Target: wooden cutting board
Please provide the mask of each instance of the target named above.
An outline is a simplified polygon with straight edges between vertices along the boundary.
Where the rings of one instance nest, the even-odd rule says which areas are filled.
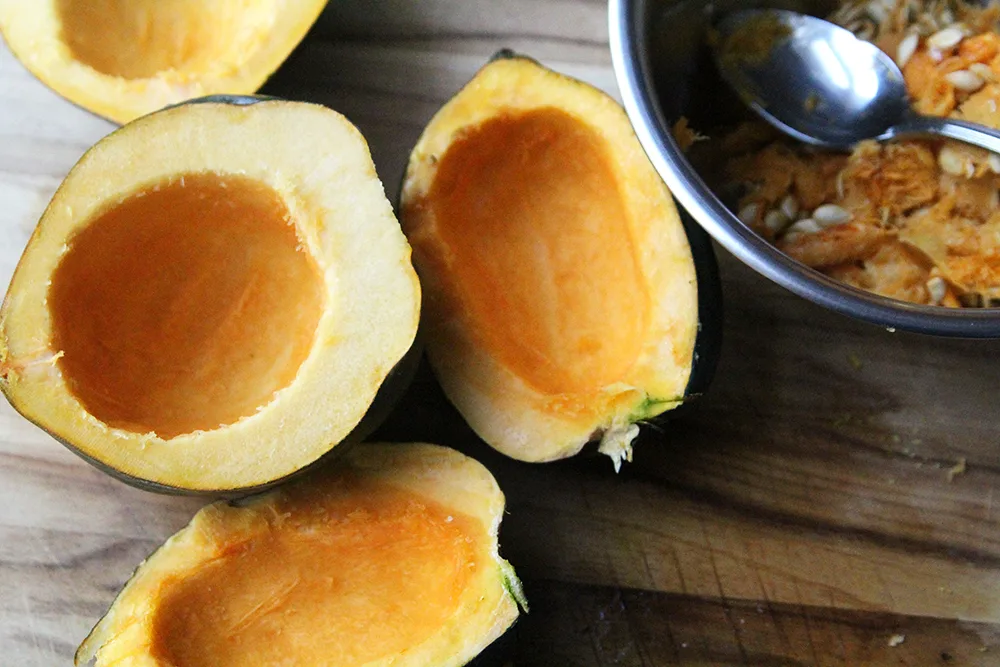
[[[941,340],[890,332],[831,314],[781,290],[720,252],[726,305],[724,350],[712,390],[681,419],[643,432],[635,461],[618,475],[600,458],[533,466],[511,462],[480,444],[445,400],[425,368],[380,437],[451,444],[479,458],[493,470],[509,498],[502,548],[524,577],[532,611],[517,628],[514,664],[527,666],[598,665],[1000,665],[1000,528],[992,505],[1000,471],[1000,343]],[[367,137],[387,191],[394,199],[409,149],[434,111],[497,49],[510,46],[616,94],[606,43],[606,6],[594,0],[423,0],[336,0],[311,36],[265,89],[271,94],[326,103],[350,117]],[[202,501],[146,494],[116,482],[77,458],[3,404],[0,415],[0,666],[45,667],[70,664],[72,653],[138,562],[194,513]],[[0,286],[5,287],[36,220],[61,179],[85,149],[113,127],[70,104],[31,78],[6,50],[0,50]]]

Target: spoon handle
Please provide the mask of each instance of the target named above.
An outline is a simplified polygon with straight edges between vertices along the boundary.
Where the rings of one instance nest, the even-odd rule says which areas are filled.
[[[912,115],[889,130],[883,138],[887,139],[927,135],[934,135],[941,136],[975,145],[996,153],[1000,153],[1000,132],[984,125],[948,118]]]

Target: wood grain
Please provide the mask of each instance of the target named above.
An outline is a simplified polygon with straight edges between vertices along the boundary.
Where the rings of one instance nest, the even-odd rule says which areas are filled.
[[[726,303],[725,346],[712,390],[679,419],[645,429],[635,461],[616,477],[601,458],[532,466],[508,460],[480,444],[446,401],[426,367],[379,436],[386,439],[435,441],[458,447],[484,461],[498,477],[510,504],[502,535],[504,551],[526,578],[533,609],[517,629],[516,665],[1000,665],[1000,533],[993,504],[1000,468],[995,419],[998,343],[940,340],[889,332],[834,315],[786,293],[720,252]],[[390,199],[395,197],[407,155],[429,117],[500,47],[513,47],[616,94],[607,52],[604,2],[580,0],[518,0],[502,3],[431,0],[425,2],[340,0],[330,5],[314,32],[267,86],[266,92],[329,104],[356,122],[368,140]],[[91,468],[3,405],[0,411],[0,666],[36,667],[68,663],[73,650],[141,559],[193,515],[200,501],[151,495],[126,487]],[[114,127],[48,92],[0,47],[0,286],[6,285],[31,230],[61,179],[86,148]],[[966,471],[948,476],[960,460]]]
[[[988,551],[963,551],[959,546],[966,531],[989,541],[997,526],[972,512],[967,519],[949,506],[970,504],[980,499],[968,488],[978,472],[971,470],[949,482],[944,465],[868,454],[876,444],[864,443],[858,456],[850,439],[831,455],[815,459],[810,451],[824,444],[822,438],[778,440],[731,435],[715,428],[725,386],[737,377],[720,376],[714,391],[684,417],[644,433],[635,461],[615,477],[602,457],[544,465],[519,464],[502,457],[478,442],[446,401],[425,367],[393,417],[375,435],[380,438],[429,440],[457,447],[489,465],[508,496],[509,512],[503,529],[508,554],[526,576],[712,597],[994,622],[1000,617],[1000,596],[991,593],[997,582],[996,558]],[[852,460],[841,473],[831,472],[828,457]],[[732,471],[745,465],[752,473],[742,475]],[[905,484],[889,479],[912,474]]]
[[[525,667],[558,665],[639,667],[653,665],[788,667],[821,667],[847,665],[888,665],[920,667],[939,665],[995,666],[1000,658],[1000,634],[994,625],[876,613],[848,613],[822,606],[767,604],[750,601],[726,601],[637,590],[575,585],[543,580],[527,582],[527,590],[540,609],[518,625],[515,664]]]

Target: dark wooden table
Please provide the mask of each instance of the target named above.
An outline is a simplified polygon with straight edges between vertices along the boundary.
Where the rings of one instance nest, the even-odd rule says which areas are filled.
[[[502,549],[524,578],[532,610],[517,627],[514,663],[525,666],[598,665],[1000,665],[1000,531],[992,505],[1000,468],[997,416],[1000,411],[1000,343],[932,339],[887,331],[838,317],[790,295],[720,252],[726,306],[724,351],[712,390],[677,421],[644,431],[633,463],[617,476],[600,457],[536,466],[509,461],[477,442],[424,368],[380,438],[435,441],[473,454],[493,470],[510,501]],[[270,93],[325,103],[346,114],[367,136],[387,190],[394,199],[408,151],[431,115],[495,50],[510,46],[616,94],[606,44],[606,6],[586,0],[463,1],[335,0],[313,33],[265,89]],[[0,666],[39,667],[70,663],[72,653],[137,563],[195,512],[202,501],[145,494],[112,480],[74,456],[3,404],[0,412]],[[113,126],[63,101],[31,78],[6,50],[0,50],[0,286],[6,285],[26,239],[56,186],[81,153]]]

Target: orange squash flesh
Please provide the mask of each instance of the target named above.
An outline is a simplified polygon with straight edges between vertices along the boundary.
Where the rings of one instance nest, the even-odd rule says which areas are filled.
[[[259,491],[317,462],[339,443],[359,440],[382,420],[409,380],[420,307],[420,290],[407,243],[392,212],[363,137],[345,118],[326,108],[305,103],[222,97],[174,107],[137,119],[97,143],[69,173],[45,211],[22,256],[0,309],[0,391],[16,410],[93,463],[130,483],[156,490],[232,494]]]
[[[343,667],[460,667],[507,631],[524,603],[516,575],[498,553],[498,531],[504,508],[504,497],[487,468],[460,453],[436,445],[367,443],[349,450],[331,467],[235,505],[218,502],[204,508],[140,566],[77,652],[76,663],[107,667],[132,663],[157,667],[240,667],[248,665],[335,665]]]
[[[121,124],[173,104],[210,94],[247,94],[256,92],[305,36],[327,2],[323,0],[0,0],[0,32],[16,57],[44,83],[71,102]]]
[[[103,212],[75,235],[53,276],[48,299],[53,319],[54,347],[63,353],[58,362],[74,393],[92,415],[110,426],[169,438],[199,430],[211,430],[249,416],[291,382],[310,349],[326,293],[314,260],[302,247],[283,199],[269,187],[247,178],[204,173],[180,175],[144,188]]]
[[[451,252],[451,278],[470,310],[468,316],[476,330],[505,365],[535,389],[550,394],[591,393],[621,379],[635,361],[648,320],[649,300],[628,231],[628,212],[624,205],[600,135],[562,111],[552,107],[496,116],[475,127],[453,143],[442,158],[428,198],[440,225],[441,238]],[[615,312],[616,326],[608,327],[608,313]]]
[[[618,465],[631,457],[631,443],[638,432],[637,422],[654,417],[682,403],[692,376],[699,319],[697,277],[688,239],[671,196],[645,155],[621,106],[599,90],[550,70],[529,59],[504,52],[480,70],[431,120],[410,156],[401,194],[400,221],[414,251],[414,261],[427,297],[422,316],[429,360],[446,394],[476,433],[497,450],[524,461],[547,461],[572,456],[592,441]]]
[[[235,667],[241,665],[277,665],[294,655],[296,664],[362,665],[422,643],[455,611],[472,575],[490,561],[485,528],[476,520],[408,491],[361,479],[343,479],[336,487],[299,493],[274,507],[277,515],[289,517],[247,536],[188,578],[164,584],[153,624],[154,652],[168,664],[184,667]]]
[[[62,39],[75,60],[103,74],[127,80],[149,78],[166,71],[195,72],[211,69],[214,60],[232,55],[234,49],[250,47],[255,34],[261,33],[273,19],[259,9],[255,13],[250,5],[265,7],[268,3],[249,3],[238,0],[213,1],[189,0],[56,0],[55,4]]]

